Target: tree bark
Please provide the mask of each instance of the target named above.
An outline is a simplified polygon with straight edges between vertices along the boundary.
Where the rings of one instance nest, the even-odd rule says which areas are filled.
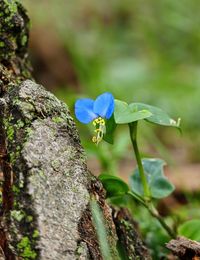
[[[123,260],[136,259],[141,259],[150,260],[151,258],[147,249],[144,245],[138,232],[137,227],[137,223],[133,221],[133,220],[130,214],[127,209],[113,209],[113,219],[115,224],[117,235],[119,240],[118,244],[121,250],[122,258]]]
[[[172,251],[173,255],[178,257],[178,259],[187,260],[193,259],[196,260],[200,259],[200,244],[199,242],[188,239],[185,237],[180,236],[175,239],[173,239],[166,244],[166,247],[170,250]]]
[[[105,203],[105,193],[100,182],[88,171],[84,152],[80,144],[79,136],[76,127],[67,107],[64,103],[58,100],[55,96],[33,81],[27,53],[29,20],[25,10],[18,1],[0,0],[0,139],[0,166],[3,173],[3,190],[0,229],[0,258],[5,259],[39,259],[44,260],[103,259],[99,245],[89,206],[91,196],[96,199],[103,213],[105,222],[112,259],[118,259],[117,246],[118,237],[116,231],[117,223],[112,220],[111,208]],[[136,255],[137,259],[147,259],[146,256]],[[143,249],[144,244],[140,242]],[[133,248],[135,243],[133,239]],[[126,244],[123,249],[126,250]]]

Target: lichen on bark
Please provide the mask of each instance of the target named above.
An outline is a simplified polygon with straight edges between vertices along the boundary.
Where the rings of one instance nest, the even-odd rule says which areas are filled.
[[[31,68],[27,53],[27,49],[29,36],[29,19],[27,15],[25,10],[20,2],[16,0],[0,0],[0,63],[10,69],[14,72],[16,77],[21,78],[30,78],[31,76],[30,74]]]
[[[85,242],[87,246],[82,253],[88,255],[92,254],[93,259],[101,259],[101,253],[99,249],[94,229],[92,239],[89,240],[96,247],[95,256],[92,249],[80,234],[80,222],[84,215],[83,213],[88,211],[88,206],[90,199],[90,195],[95,192],[92,188],[94,179],[88,171],[86,166],[84,153],[80,143],[77,131],[74,123],[65,104],[59,101],[55,96],[48,92],[42,87],[29,80],[24,82],[18,86],[10,86],[8,91],[1,100],[4,105],[4,116],[3,125],[5,129],[7,144],[7,150],[14,175],[13,187],[14,201],[8,221],[9,227],[9,246],[15,254],[30,259],[75,259],[77,256],[77,250],[78,242]],[[116,235],[111,222],[111,216],[108,208],[110,220],[106,217],[108,228],[112,234],[110,238],[110,247],[113,254],[113,259],[117,259],[116,246]],[[88,226],[92,227],[91,217],[89,214],[88,221]],[[33,236],[37,230],[38,236]],[[103,196],[104,195],[99,193],[99,198]],[[95,178],[96,184],[99,182]]]

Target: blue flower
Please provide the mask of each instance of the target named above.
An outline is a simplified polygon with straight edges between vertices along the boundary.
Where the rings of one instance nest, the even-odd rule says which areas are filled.
[[[101,141],[106,130],[105,127],[105,119],[109,119],[112,115],[114,110],[114,98],[112,94],[107,92],[100,95],[94,100],[88,98],[78,99],[75,104],[75,113],[76,117],[81,123],[86,124],[90,123],[92,120],[95,127],[96,127],[95,131],[97,134],[97,136],[93,137],[93,141],[98,144]]]

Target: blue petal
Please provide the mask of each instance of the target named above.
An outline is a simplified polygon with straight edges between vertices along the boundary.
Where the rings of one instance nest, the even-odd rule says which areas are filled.
[[[93,112],[104,118],[108,119],[112,116],[114,109],[114,98],[112,94],[107,92],[103,94],[97,97],[98,98],[94,101]]]
[[[86,124],[90,122],[99,116],[93,112],[93,108],[94,102],[92,99],[83,98],[85,99],[80,99],[76,101],[75,106],[75,114],[77,119],[82,123]]]

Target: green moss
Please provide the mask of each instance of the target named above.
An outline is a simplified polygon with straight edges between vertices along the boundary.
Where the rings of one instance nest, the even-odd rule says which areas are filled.
[[[46,179],[45,173],[41,170],[40,169],[38,173],[39,175],[42,179]]]
[[[58,160],[54,160],[51,162],[51,166],[52,166],[54,170],[59,170],[60,166],[60,162]]]
[[[24,180],[21,178],[20,177],[19,183],[19,187],[22,188],[24,187]]]
[[[12,210],[11,213],[11,218],[12,218],[17,221],[19,222],[25,217],[25,213],[23,211],[19,210]]]
[[[5,119],[3,119],[3,123],[6,131],[7,137],[8,140],[11,141],[14,139],[14,131],[15,133],[14,128],[11,122],[11,121],[13,118],[11,114],[7,120]]]
[[[64,119],[60,117],[54,117],[53,116],[52,121],[56,123],[60,123],[64,122]]]
[[[37,253],[33,250],[31,246],[31,242],[28,237],[23,237],[19,243],[17,244],[17,248],[19,251],[21,258],[22,256],[24,260],[36,259],[37,255]]]
[[[1,192],[0,190],[0,207],[1,207],[3,200],[2,190]]]
[[[25,124],[24,123],[22,120],[17,120],[16,127],[18,129],[23,128]]]
[[[85,249],[81,246],[83,245],[79,245],[76,250],[76,254],[77,256],[81,256],[83,254],[84,250]]]
[[[39,231],[36,229],[35,229],[32,236],[34,238],[38,238],[39,236]]]
[[[16,159],[15,152],[11,152],[10,154],[9,152],[9,156],[10,162],[11,164],[15,163]]]
[[[27,215],[29,216],[26,216],[26,222],[30,223],[31,222],[33,221],[33,217],[31,215]]]
[[[28,39],[27,35],[23,35],[21,39],[21,45],[24,46],[25,46],[28,40]]]
[[[26,47],[28,40],[29,20],[26,14],[26,12],[19,0],[0,0],[0,16],[1,20],[0,25],[0,61],[5,60],[9,62],[14,59],[17,55],[19,59],[23,59],[23,54],[27,52]],[[29,76],[24,78],[30,78],[29,67],[29,60],[22,62],[23,66],[18,66],[18,63],[14,65],[20,67],[20,76],[15,78],[14,82],[17,82],[18,78],[22,79],[22,73]]]
[[[4,1],[7,5],[8,6],[7,10],[8,14],[10,12],[11,15],[15,15],[13,14],[17,13],[17,8],[16,1],[12,0],[11,1],[7,0],[4,0]]]
[[[9,125],[6,131],[8,140],[11,141],[14,139],[14,129],[12,125]]]
[[[131,229],[132,229],[132,228],[131,224],[127,221],[123,219],[121,220],[121,224],[125,227],[127,231]]]
[[[13,207],[16,208],[18,207],[18,202],[15,197],[14,200]]]
[[[17,145],[16,147],[16,151],[19,152],[21,149],[20,145]]]
[[[75,187],[70,188],[72,189],[73,193],[75,193],[79,192],[79,189],[76,187]]]
[[[33,131],[31,127],[27,127],[26,130],[27,137],[28,136],[30,136]]]
[[[19,194],[20,190],[16,185],[14,185],[12,186],[12,190],[15,194]]]
[[[20,155],[20,151],[18,150],[14,151],[16,152],[11,152],[9,153],[10,163],[13,164],[17,161],[16,160],[19,156]],[[16,147],[19,148],[19,146]]]

